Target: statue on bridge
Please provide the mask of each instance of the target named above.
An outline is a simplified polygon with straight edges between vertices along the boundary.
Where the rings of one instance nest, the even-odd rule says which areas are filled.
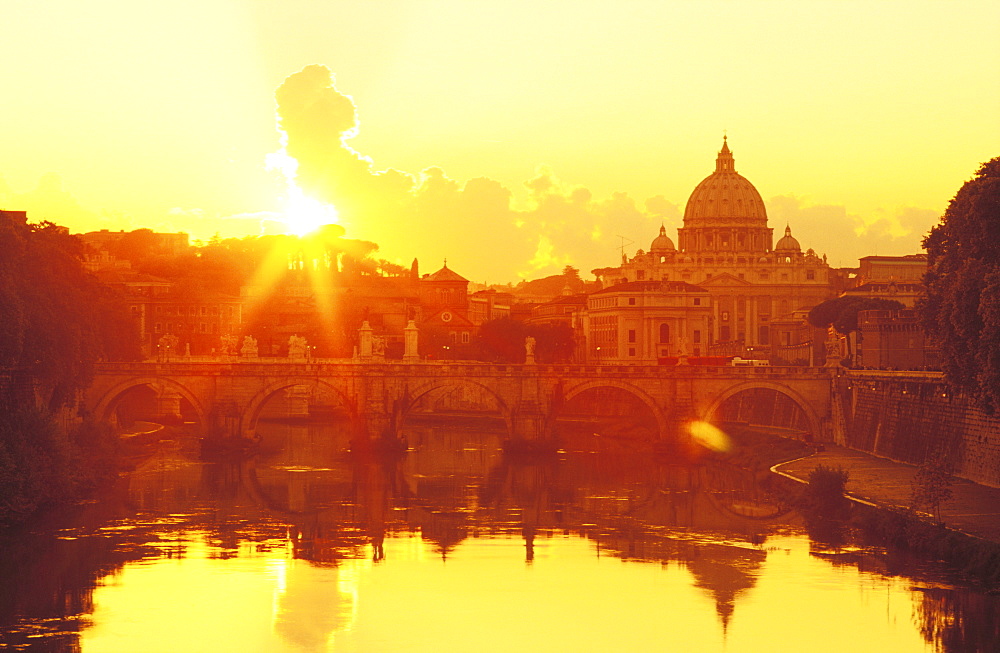
[[[220,356],[224,358],[236,355],[236,347],[238,340],[235,335],[228,333],[220,336]]]
[[[839,367],[841,363],[842,357],[840,341],[840,337],[834,327],[828,327],[827,336],[825,343],[826,351],[826,358],[825,367]]]
[[[525,352],[526,356],[525,360],[525,364],[535,364],[535,347],[536,343],[535,338],[531,336],[527,336],[525,340]]]
[[[372,336],[372,356],[384,358],[386,349],[386,340],[385,336]]]
[[[174,353],[179,343],[179,338],[171,333],[167,333],[160,337],[158,341],[157,352],[157,359],[161,362],[169,362],[172,353]]]
[[[243,357],[247,359],[257,359],[259,354],[258,345],[256,339],[249,335],[244,337],[242,348],[241,348],[240,352]]]
[[[295,335],[289,336],[288,345],[288,358],[294,360],[304,360],[307,358],[308,346],[305,338]]]

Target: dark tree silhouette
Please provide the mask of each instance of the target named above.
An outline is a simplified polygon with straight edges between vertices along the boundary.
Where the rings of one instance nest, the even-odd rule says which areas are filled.
[[[83,243],[50,221],[37,224],[21,223],[6,214],[0,214],[0,251],[4,252],[0,266],[0,313],[3,317],[4,328],[0,330],[0,365],[33,380],[45,394],[50,408],[58,408],[72,399],[75,392],[89,384],[96,360],[135,360],[140,354],[137,330],[121,299],[84,269],[82,263]]]
[[[937,340],[941,348],[942,368],[949,382],[965,389],[987,410],[993,412],[1000,404],[1000,156],[983,164],[972,178],[961,187],[951,201],[941,221],[924,240],[929,266],[925,276],[926,296],[918,307],[926,330]]]

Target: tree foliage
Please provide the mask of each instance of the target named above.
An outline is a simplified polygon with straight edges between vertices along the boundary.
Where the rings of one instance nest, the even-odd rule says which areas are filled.
[[[574,350],[575,341],[572,328],[565,324],[526,324],[508,317],[487,321],[480,328],[475,341],[480,359],[495,362],[524,363],[526,356],[525,341],[528,336],[535,338],[535,358],[538,363],[553,363],[570,361]]]
[[[832,325],[838,333],[845,335],[858,330],[858,316],[861,311],[868,310],[899,310],[905,308],[901,302],[882,298],[869,298],[845,295],[825,301],[811,309],[807,318],[811,325],[818,328],[826,328]]]
[[[983,164],[972,179],[962,186],[951,201],[940,223],[934,227],[924,241],[928,256],[928,270],[925,276],[926,296],[919,306],[924,327],[937,341],[941,349],[942,368],[948,381],[969,391],[985,409],[992,411],[1000,406],[1000,156]]]
[[[140,351],[137,330],[121,299],[84,269],[82,263],[82,243],[63,229],[49,222],[35,224],[21,223],[4,214],[0,214],[0,284],[0,310],[4,328],[0,330],[0,365],[32,379],[46,392],[49,406],[55,408],[64,404],[91,381],[93,362],[100,360],[129,360],[138,358]]]

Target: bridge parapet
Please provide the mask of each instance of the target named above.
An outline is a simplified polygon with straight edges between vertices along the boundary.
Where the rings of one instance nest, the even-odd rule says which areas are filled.
[[[384,413],[410,398],[467,386],[494,398],[509,425],[516,411],[547,414],[555,403],[595,389],[611,386],[639,398],[654,414],[662,432],[680,419],[708,419],[728,397],[740,392],[762,388],[778,391],[792,398],[808,414],[814,433],[825,433],[830,407],[830,386],[839,371],[830,368],[772,367],[539,364],[526,365],[453,361],[423,362],[361,362],[340,359],[334,360],[290,361],[286,359],[222,361],[182,359],[165,362],[101,363],[96,368],[96,380],[86,399],[87,407],[104,413],[128,390],[137,386],[166,383],[192,405],[200,417],[210,415],[219,407],[245,414],[238,431],[246,437],[253,433],[257,413],[271,395],[289,388],[301,405],[308,393],[325,386],[376,423],[386,422]]]

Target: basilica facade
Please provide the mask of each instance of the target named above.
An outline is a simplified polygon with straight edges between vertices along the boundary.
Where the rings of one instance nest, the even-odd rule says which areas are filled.
[[[807,248],[804,252],[788,226],[775,244],[762,198],[751,182],[736,172],[733,155],[725,138],[717,157],[715,171],[698,184],[689,198],[675,245],[662,226],[647,250],[638,250],[632,258],[623,254],[620,266],[592,270],[605,290],[624,284],[638,290],[637,281],[650,293],[661,292],[654,282],[660,282],[663,292],[671,292],[675,282],[684,282],[704,290],[709,298],[709,315],[703,316],[704,306],[697,306],[698,316],[672,315],[675,323],[697,324],[702,353],[741,355],[755,347],[772,347],[776,334],[772,334],[772,323],[788,319],[836,295],[838,288],[838,272],[827,265],[826,258]],[[685,333],[662,343],[659,326],[650,322],[649,337],[655,348],[640,359],[676,355],[694,343],[695,332]],[[628,343],[624,341],[618,351],[629,352]]]

